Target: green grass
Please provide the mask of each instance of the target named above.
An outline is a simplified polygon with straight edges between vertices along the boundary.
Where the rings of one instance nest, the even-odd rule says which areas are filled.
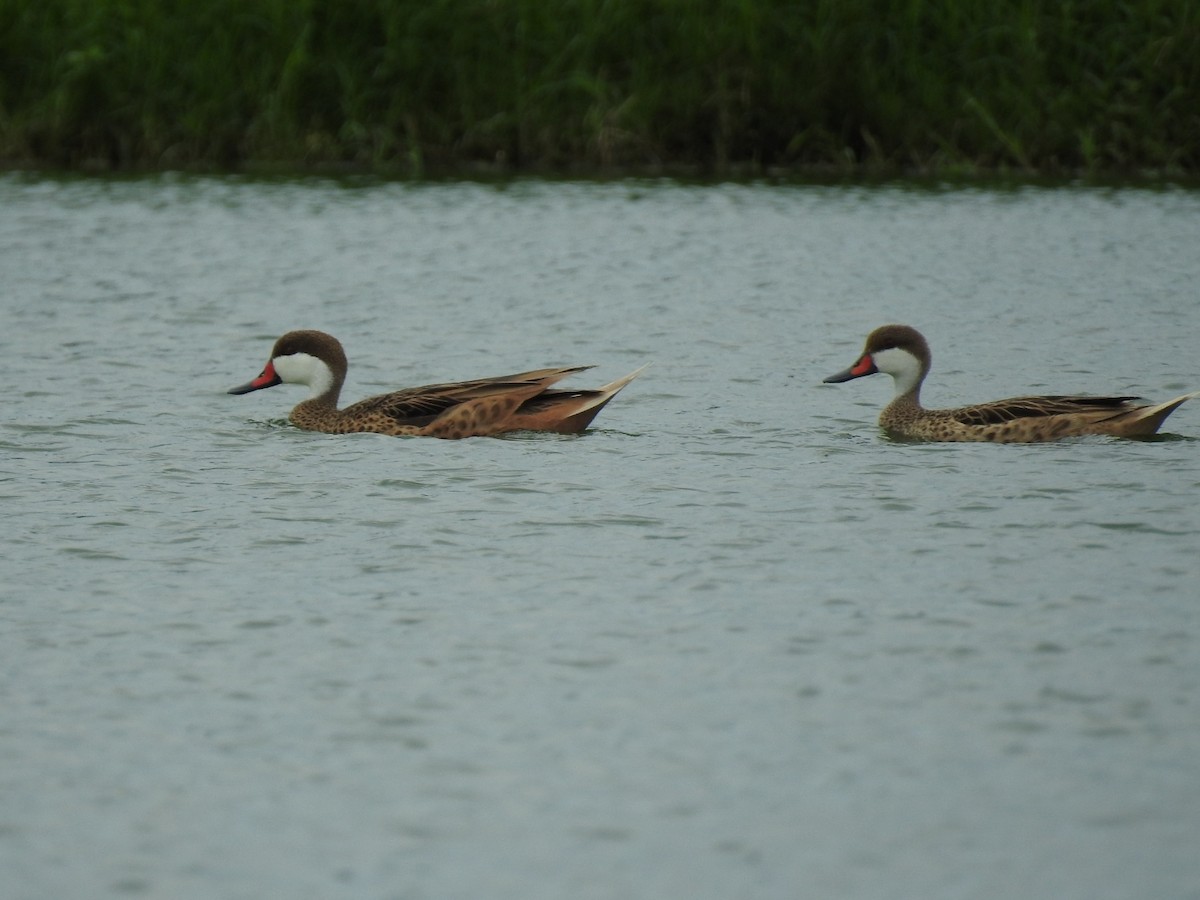
[[[570,171],[659,167],[721,174],[811,167],[855,171],[1033,170],[1047,172],[1196,172],[1200,165],[1200,5],[1188,0],[1099,1],[967,0],[952,2],[845,0],[255,0],[0,0],[0,157],[11,162],[73,167],[144,168],[341,165],[416,173],[490,167],[506,170]]]

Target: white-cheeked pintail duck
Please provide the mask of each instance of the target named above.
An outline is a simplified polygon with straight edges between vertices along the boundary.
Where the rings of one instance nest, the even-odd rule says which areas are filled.
[[[590,366],[550,368],[475,380],[415,387],[366,399],[339,410],[337,403],[349,366],[341,343],[331,335],[313,329],[288,332],[276,341],[266,366],[254,380],[230,390],[229,394],[243,394],[285,383],[308,385],[313,394],[290,412],[289,420],[299,428],[334,434],[369,432],[398,436],[427,436],[451,439],[491,435],[522,430],[573,433],[583,432],[603,407],[643,369],[638,370],[601,388],[573,390],[551,389],[551,385]]]
[[[883,410],[878,424],[892,436],[910,440],[941,441],[1044,442],[1074,436],[1095,434],[1137,438],[1154,434],[1177,407],[1200,392],[1190,393],[1156,405],[1139,405],[1135,396],[1028,396],[947,409],[925,409],[920,402],[920,388],[931,367],[931,354],[925,338],[914,328],[903,325],[887,325],[876,329],[868,336],[863,353],[850,368],[824,379],[825,383],[838,383],[882,372],[893,376],[896,397]]]

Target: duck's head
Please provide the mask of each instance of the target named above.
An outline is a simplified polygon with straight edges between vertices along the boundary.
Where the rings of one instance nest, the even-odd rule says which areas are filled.
[[[316,330],[299,330],[286,333],[276,341],[267,364],[259,375],[247,383],[229,390],[229,394],[243,394],[285,383],[303,384],[311,388],[313,397],[323,396],[335,389],[340,389],[347,370],[347,360],[340,342],[331,335]]]
[[[855,363],[847,369],[823,379],[825,383],[839,383],[882,372],[893,377],[897,395],[907,394],[918,387],[928,372],[931,364],[931,355],[928,344],[920,332],[910,326],[893,324],[880,327],[871,332],[867,339],[863,352]]]

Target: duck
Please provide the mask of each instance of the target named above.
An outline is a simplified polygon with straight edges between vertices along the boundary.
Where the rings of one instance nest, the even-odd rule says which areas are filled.
[[[293,330],[278,338],[261,373],[251,381],[229,390],[229,394],[241,395],[287,383],[309,386],[312,395],[292,409],[288,419],[300,429],[333,434],[368,432],[394,436],[425,436],[448,439],[495,435],[515,431],[537,431],[573,434],[582,433],[608,402],[646,367],[597,389],[550,389],[560,380],[593,367],[589,366],[556,367],[465,381],[414,387],[365,399],[339,410],[338,401],[349,367],[343,345],[333,336],[318,330]]]
[[[1025,396],[949,409],[925,409],[920,402],[921,385],[931,369],[931,353],[925,337],[912,326],[892,324],[877,328],[869,334],[863,352],[852,366],[824,379],[824,383],[840,383],[882,372],[892,376],[896,395],[879,416],[879,424],[891,437],[910,440],[943,442],[986,441],[1002,443],[1047,442],[1080,435],[1106,435],[1122,437],[1143,437],[1155,434],[1166,418],[1184,402],[1200,395],[1200,390],[1154,405],[1141,404],[1134,396],[1085,396],[1079,395]]]

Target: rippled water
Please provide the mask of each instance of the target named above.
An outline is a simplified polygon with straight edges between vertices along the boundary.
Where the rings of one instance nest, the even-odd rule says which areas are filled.
[[[872,326],[905,320],[926,332],[936,356],[926,401],[941,406],[1037,391],[1136,393],[1160,400],[1199,387],[1200,193],[1170,189],[1001,189],[622,183],[396,184],[172,178],[102,181],[0,177],[0,350],[9,387],[0,424],[0,861],[7,898],[393,898],[1200,897],[1200,624],[1200,401],[1180,408],[1156,442],[1090,438],[1039,446],[896,444],[873,424],[891,389],[884,376],[831,387],[820,380],[852,362]],[[301,433],[284,422],[300,388],[225,395],[260,370],[276,335],[303,326],[338,334],[352,358],[346,401],[397,387],[565,363],[597,364],[574,384],[595,385],[652,362],[583,435],[447,441]]]

